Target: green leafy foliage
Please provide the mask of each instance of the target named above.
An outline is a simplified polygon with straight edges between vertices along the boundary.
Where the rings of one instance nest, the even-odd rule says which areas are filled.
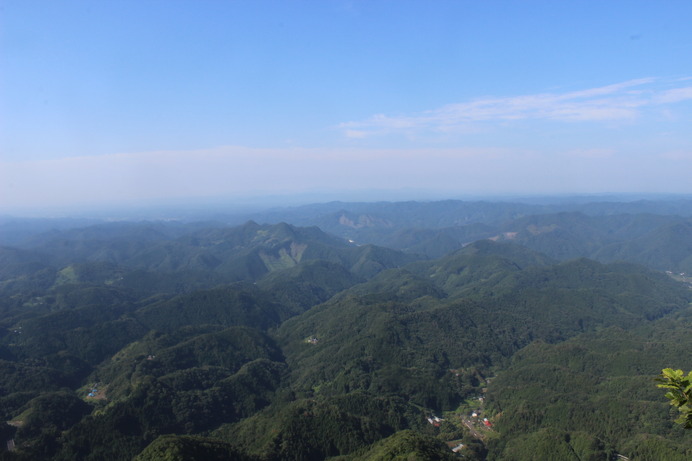
[[[659,388],[669,389],[664,396],[669,399],[672,406],[676,407],[681,414],[675,422],[687,429],[692,429],[692,371],[685,375],[681,369],[675,370],[668,368],[662,370],[660,377],[657,380],[663,383],[658,385]]]

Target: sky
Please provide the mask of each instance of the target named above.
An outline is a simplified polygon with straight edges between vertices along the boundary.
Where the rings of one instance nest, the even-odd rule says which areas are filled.
[[[0,0],[0,211],[142,203],[212,198],[230,201],[263,196],[372,194],[400,193],[403,198],[559,194],[646,193],[692,194],[692,1],[494,1],[196,0],[76,1]]]

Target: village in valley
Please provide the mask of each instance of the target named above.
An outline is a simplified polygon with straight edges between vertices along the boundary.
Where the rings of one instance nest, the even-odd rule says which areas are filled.
[[[427,421],[436,431],[439,437],[443,439],[447,445],[453,452],[463,456],[471,440],[481,444],[490,437],[497,434],[493,428],[493,422],[499,418],[502,414],[490,415],[485,411],[485,397],[481,394],[470,397],[454,411],[444,412],[442,416],[432,414],[427,417]],[[485,387],[480,392],[485,392]]]

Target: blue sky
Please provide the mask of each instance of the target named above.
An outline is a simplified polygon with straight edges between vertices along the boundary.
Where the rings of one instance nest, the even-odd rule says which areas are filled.
[[[437,196],[592,193],[692,193],[692,2],[686,1],[354,1],[227,1],[214,0],[65,1],[0,0],[0,210],[141,202],[164,199],[330,193],[334,194],[373,190]]]

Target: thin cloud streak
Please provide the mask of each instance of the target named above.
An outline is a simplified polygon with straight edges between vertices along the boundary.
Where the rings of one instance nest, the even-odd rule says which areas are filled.
[[[666,91],[661,94],[656,98],[656,102],[660,104],[673,103],[681,102],[687,100],[692,99],[692,87],[686,87],[682,88],[678,88]]]
[[[408,116],[391,116],[383,114],[376,114],[365,120],[344,122],[339,125],[346,137],[359,138],[380,134],[418,130],[450,131],[468,124],[487,122],[506,122],[524,120],[539,120],[569,122],[593,122],[637,119],[647,107],[692,100],[692,86],[669,89],[660,89],[651,87],[658,81],[652,78],[643,78],[595,88],[564,93],[545,93],[502,98],[488,98],[462,103],[445,105],[439,108]]]

